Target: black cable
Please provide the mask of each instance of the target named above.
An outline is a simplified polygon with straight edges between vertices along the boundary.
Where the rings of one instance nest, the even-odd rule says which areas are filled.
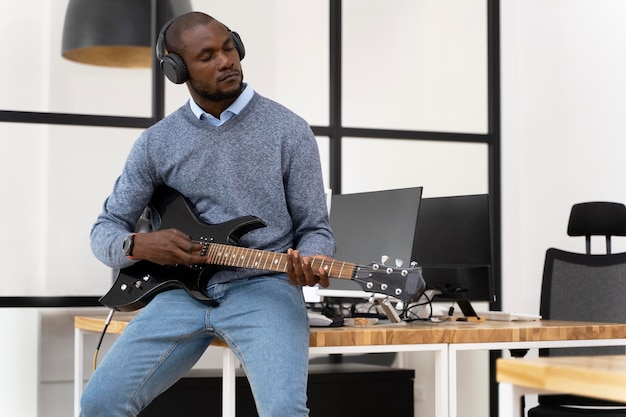
[[[112,319],[115,309],[111,308],[108,315],[104,325],[103,330],[100,336],[99,341],[97,345],[94,353],[93,364],[93,369],[95,372],[97,365],[97,359],[100,348],[103,341],[104,336]]]

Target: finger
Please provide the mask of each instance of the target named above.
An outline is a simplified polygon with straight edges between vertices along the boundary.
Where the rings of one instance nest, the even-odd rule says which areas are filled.
[[[314,282],[314,278],[312,273],[311,271],[310,258],[306,257],[304,257],[303,259],[302,257],[301,267],[302,271],[301,278],[301,285],[311,285],[312,282]]]
[[[316,285],[319,281],[318,271],[314,271],[312,268],[312,259],[308,257],[303,259],[303,272],[305,281],[305,285],[312,286]]]
[[[308,285],[307,282],[308,281],[307,276],[307,271],[310,271],[310,259],[306,257],[301,257],[298,252],[298,259],[294,259],[295,277],[299,285],[303,286]]]
[[[290,248],[287,252],[288,256],[287,263],[287,272],[291,283],[295,285],[301,285],[298,276],[301,275],[301,268],[299,252]]]
[[[177,238],[175,244],[177,248],[175,250],[177,258],[180,258],[180,263],[190,265],[200,264],[208,262],[205,253],[205,245],[191,240],[189,237],[181,232],[176,234]]]
[[[323,268],[319,268],[318,273],[318,283],[319,283],[321,287],[325,288],[329,286],[329,278],[327,270]]]

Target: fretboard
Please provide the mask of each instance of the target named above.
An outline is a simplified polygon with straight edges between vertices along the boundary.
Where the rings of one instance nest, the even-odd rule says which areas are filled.
[[[228,245],[211,243],[207,252],[207,259],[209,264],[279,272],[287,273],[287,267],[288,255],[283,253],[279,253]],[[356,264],[330,259],[312,258],[311,268],[315,271],[322,267],[328,272],[329,277],[349,280],[353,278]]]

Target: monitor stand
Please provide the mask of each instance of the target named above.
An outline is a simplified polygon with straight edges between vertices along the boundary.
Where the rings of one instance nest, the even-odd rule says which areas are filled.
[[[459,306],[464,316],[468,318],[470,317],[474,317],[478,318],[478,316],[476,312],[471,304],[468,300],[456,300],[457,305]]]
[[[375,304],[380,306],[391,323],[406,323],[400,317],[394,306],[393,306],[389,300],[390,299],[386,297],[381,300],[379,299],[374,299],[370,301]]]

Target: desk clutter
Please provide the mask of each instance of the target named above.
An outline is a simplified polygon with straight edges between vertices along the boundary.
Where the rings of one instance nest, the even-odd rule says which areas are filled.
[[[541,320],[542,316],[537,314],[501,311],[476,311],[471,307],[464,306],[457,310],[451,305],[447,310],[434,308],[427,290],[419,299],[412,303],[407,304],[389,297],[372,294],[368,299],[366,293],[360,294],[352,293],[346,294],[351,296],[339,296],[321,297],[315,302],[307,303],[310,327],[336,327],[347,326],[366,327],[378,324],[384,325],[393,323],[398,324],[416,321],[425,321],[435,323],[440,323],[448,321],[473,322],[498,321],[536,321]],[[320,294],[334,294],[334,292],[321,290]]]

